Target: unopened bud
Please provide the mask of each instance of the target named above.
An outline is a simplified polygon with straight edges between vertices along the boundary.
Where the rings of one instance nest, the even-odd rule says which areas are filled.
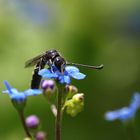
[[[73,85],[66,85],[65,88],[66,92],[75,93],[79,92],[78,91],[77,87]]]
[[[42,131],[38,131],[40,132],[37,132],[36,137],[35,135],[36,140],[46,140],[46,133]]]
[[[73,99],[68,100],[66,103],[66,109],[67,113],[73,117],[77,115],[77,114],[83,110],[84,104],[84,94],[82,93],[80,93],[75,95],[71,98]]]
[[[40,122],[39,118],[35,115],[30,115],[32,116],[27,117],[25,121],[26,122],[26,126],[31,129],[34,129],[38,127]]]
[[[65,91],[66,95],[65,93],[66,99],[69,99],[73,97],[73,95],[77,93],[78,91],[77,87],[76,87],[73,85],[66,85],[65,87]]]
[[[54,93],[55,89],[55,82],[52,80],[43,80],[41,83],[41,88],[43,89],[44,95],[45,95],[49,94]]]
[[[41,88],[45,90],[48,89],[49,89],[53,90],[55,86],[55,84],[53,80],[43,80],[41,83]]]
[[[74,95],[72,99],[76,102],[83,102],[84,98],[84,94],[83,93],[79,93],[75,95]]]
[[[24,138],[24,140],[33,140],[31,138],[27,137],[28,138]]]

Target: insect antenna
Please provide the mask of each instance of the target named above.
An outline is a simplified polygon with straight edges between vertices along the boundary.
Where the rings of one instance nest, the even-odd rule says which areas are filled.
[[[68,62],[67,65],[71,65],[84,67],[92,69],[98,69],[99,70],[103,68],[105,66],[102,64],[98,66],[85,65],[85,64],[74,63]]]

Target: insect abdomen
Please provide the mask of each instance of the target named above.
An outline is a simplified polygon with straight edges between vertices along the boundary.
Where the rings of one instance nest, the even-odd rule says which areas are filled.
[[[38,89],[40,84],[41,78],[40,74],[39,76],[38,74],[38,70],[34,70],[34,72],[32,76],[31,85],[31,89]]]
[[[38,62],[35,68],[32,76],[31,85],[31,89],[38,89],[39,88],[42,77],[39,75],[38,74],[39,70],[43,69],[45,67],[45,63],[43,61],[39,61],[41,62]]]

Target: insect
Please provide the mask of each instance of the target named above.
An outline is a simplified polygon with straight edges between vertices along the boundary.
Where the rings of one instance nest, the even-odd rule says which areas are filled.
[[[25,68],[32,66],[35,66],[34,71],[32,77],[31,84],[31,88],[34,89],[38,89],[40,84],[41,78],[40,74],[39,76],[38,73],[39,71],[45,67],[45,65],[49,65],[48,66],[51,70],[52,65],[54,65],[62,74],[64,71],[66,66],[69,65],[80,66],[89,68],[94,69],[102,69],[103,67],[103,65],[102,64],[98,66],[85,65],[83,64],[67,62],[60,54],[58,51],[53,49],[54,50],[49,50],[33,58],[26,61],[25,64]]]

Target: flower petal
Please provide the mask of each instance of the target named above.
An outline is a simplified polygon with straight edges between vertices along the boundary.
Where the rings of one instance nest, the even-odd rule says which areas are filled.
[[[7,82],[9,81],[4,81],[4,83],[8,91],[7,93],[10,94],[12,94],[12,90],[10,89],[12,89],[9,83]]]
[[[45,74],[50,74],[51,73],[50,70],[46,69],[42,69],[37,73],[42,76]]]
[[[14,94],[18,93],[18,90],[14,88],[9,89],[11,90],[12,94]],[[2,92],[4,93],[11,94],[9,91],[10,90],[3,90]]]
[[[49,73],[51,74],[45,74],[41,77],[46,78],[57,78],[58,76],[58,75],[54,73]]]
[[[129,107],[133,110],[135,111],[136,110],[140,107],[140,95],[137,91],[136,93],[134,93],[132,100]]]
[[[136,112],[133,112],[130,108],[126,107],[124,107],[115,111],[111,111],[106,113],[105,115],[105,119],[109,121],[112,121],[118,119],[122,121],[124,121],[134,117],[135,113]]]
[[[18,92],[18,93],[11,94],[10,97],[12,99],[18,101],[18,102],[23,101],[26,99],[26,95],[22,92]]]
[[[76,73],[71,73],[70,76],[76,79],[81,80],[79,79],[83,79],[87,76],[85,74],[78,72],[74,72]]]
[[[70,77],[68,76],[64,76],[64,81],[66,84],[70,84]]]
[[[60,78],[59,76],[60,83],[61,83],[64,84],[62,83],[70,84],[70,77],[68,76],[61,76]]]
[[[118,109],[119,116],[118,120],[119,119],[122,121],[124,121],[128,119],[132,118],[132,117],[134,113],[133,114],[131,109],[127,107],[125,107],[121,108],[119,111]]]
[[[68,74],[75,73],[79,72],[79,69],[77,67],[71,66],[66,66],[65,70]]]
[[[118,112],[114,111],[109,111],[111,112],[107,112],[105,115],[105,119],[109,121],[112,121],[118,119],[119,115]]]
[[[57,78],[59,76],[55,73],[49,72],[51,71],[47,69],[43,69],[41,70],[40,70],[38,74],[44,78]]]
[[[42,90],[36,89],[29,89],[25,91],[24,90],[24,94],[27,96],[38,95],[42,93]]]

